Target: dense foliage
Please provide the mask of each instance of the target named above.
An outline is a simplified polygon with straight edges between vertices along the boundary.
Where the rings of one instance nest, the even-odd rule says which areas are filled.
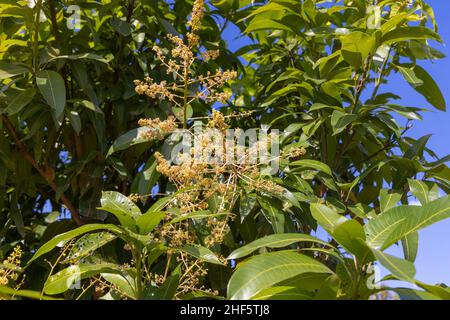
[[[388,78],[398,72],[432,107],[445,112],[446,103],[437,84],[419,62],[445,57],[432,45],[441,41],[432,8],[423,0],[282,0],[260,1],[241,0],[185,1],[131,0],[48,0],[24,1],[0,0],[0,262],[0,294],[2,298],[71,299],[364,299],[384,297],[384,291],[404,299],[450,299],[450,290],[444,285],[425,284],[415,278],[414,262],[419,248],[419,230],[450,216],[450,171],[445,162],[427,147],[428,135],[416,140],[407,135],[414,122],[422,119],[423,106],[402,106],[397,92],[390,92]],[[184,160],[177,164],[169,161],[182,136],[177,129],[183,129],[200,141],[196,148],[210,152],[211,135],[196,132],[198,128],[214,129],[218,136],[229,129],[254,130],[278,139],[277,172],[271,172],[269,163],[252,163],[247,160],[267,143],[249,143],[239,164],[226,162],[221,156],[214,162]],[[387,279],[414,283],[419,289],[383,286],[373,271],[381,265],[392,273]],[[226,37],[231,25],[248,38],[246,44],[235,52],[228,51]],[[395,257],[384,251],[396,243],[402,245],[404,257]]]

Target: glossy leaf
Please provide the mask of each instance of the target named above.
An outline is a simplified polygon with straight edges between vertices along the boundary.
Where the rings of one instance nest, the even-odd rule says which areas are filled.
[[[450,196],[445,196],[431,202],[423,206],[400,206],[392,208],[376,218],[371,220],[366,224],[365,229],[368,236],[367,238],[368,242],[372,247],[384,249],[410,234],[426,227],[446,218],[450,218]]]
[[[184,252],[206,262],[208,262],[214,264],[223,265],[223,264],[219,259],[212,251],[205,247],[198,245],[187,245],[180,248],[177,248],[177,250]]]
[[[137,220],[141,215],[140,209],[129,199],[125,196],[118,192],[112,191],[107,191],[102,193],[101,205],[98,209],[106,211],[112,213],[120,221],[121,225],[131,228],[135,226]]]
[[[159,211],[156,212],[148,212],[137,218],[136,223],[138,227],[140,235],[141,234],[147,234],[153,231],[153,230],[162,220],[166,214],[166,212]]]
[[[53,275],[48,278],[44,285],[44,292],[50,295],[59,294],[64,292],[70,289],[79,289],[81,288],[76,286],[78,281],[78,286],[82,285],[79,282],[83,279],[90,277],[97,274],[104,273],[120,273],[119,266],[112,264],[103,263],[105,264],[85,265],[81,264],[77,265],[73,265],[66,268]]]
[[[263,290],[271,287],[280,282],[305,273],[332,273],[332,271],[316,260],[305,255],[289,251],[282,251],[258,255],[238,265],[229,282],[228,287],[228,298],[234,300],[248,300]]]
[[[62,114],[64,113],[64,109],[66,104],[66,90],[63,78],[55,71],[43,70],[45,71],[39,71],[36,75],[36,83],[39,90],[50,107],[51,107],[56,119],[59,119]]]
[[[316,238],[309,235],[296,233],[285,233],[281,234],[268,235],[262,238],[256,240],[240,248],[233,251],[227,258],[228,260],[232,259],[236,259],[244,257],[261,248],[280,248],[285,247],[297,242],[309,242],[329,246],[329,244],[321,240]]]
[[[116,234],[123,234],[123,230],[115,225],[107,224],[88,224],[67,232],[58,235],[40,247],[33,256],[31,260],[27,263],[29,264],[43,255],[49,252],[55,248],[55,247],[60,246],[67,242],[67,241],[84,234],[90,232],[100,230],[107,230],[112,232]]]

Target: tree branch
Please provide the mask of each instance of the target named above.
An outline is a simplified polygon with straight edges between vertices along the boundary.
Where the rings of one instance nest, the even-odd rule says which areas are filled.
[[[6,127],[10,135],[16,144],[20,151],[24,154],[25,158],[38,172],[47,182],[54,192],[58,194],[58,188],[54,180],[54,169],[47,165],[43,167],[40,166],[33,157],[28,151],[26,146],[19,138],[15,129],[13,125],[8,118],[4,115],[2,115],[2,120]],[[80,225],[84,224],[83,220],[80,216],[76,208],[63,192],[61,193],[60,198],[63,203],[71,213],[72,217],[77,224]]]

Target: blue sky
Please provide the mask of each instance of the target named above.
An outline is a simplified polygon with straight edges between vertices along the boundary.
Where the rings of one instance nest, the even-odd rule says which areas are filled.
[[[383,85],[384,90],[394,92],[403,97],[401,105],[426,108],[430,111],[423,114],[424,120],[413,122],[413,126],[408,135],[416,139],[428,134],[433,134],[429,141],[428,147],[434,151],[440,158],[450,154],[450,112],[439,111],[430,106],[422,96],[415,92],[399,74],[390,77],[389,83]],[[419,254],[416,261],[417,279],[430,284],[445,283],[450,286],[450,218],[425,229],[420,232]],[[448,88],[450,84],[450,48],[446,45],[437,44],[435,47],[446,54],[448,58],[432,62],[424,61],[420,63],[433,77],[440,87],[445,97],[448,106],[450,103],[450,92]],[[450,0],[428,0],[427,2],[434,8],[439,27],[439,31],[445,43],[450,46]],[[235,26],[229,26],[226,30],[226,37],[229,45],[229,49],[233,51],[248,43],[249,40],[244,37],[236,38],[239,31]],[[387,252],[401,257],[403,256],[401,246],[394,246]]]
[[[428,0],[427,2],[434,8],[439,27],[439,31],[445,44],[435,46],[446,54],[447,58],[438,61],[421,63],[433,77],[440,87],[446,99],[448,112],[433,110],[426,101],[411,88],[399,75],[393,76],[388,86],[391,91],[398,92],[403,98],[403,105],[426,107],[432,112],[425,112],[423,121],[415,123],[409,134],[413,137],[418,138],[427,134],[434,134],[429,141],[429,147],[436,152],[438,156],[442,157],[450,154],[450,93],[449,89],[450,83],[450,0]],[[420,231],[419,253],[416,261],[417,279],[430,284],[443,282],[450,286],[450,218]],[[401,248],[394,248],[389,251],[401,256]]]

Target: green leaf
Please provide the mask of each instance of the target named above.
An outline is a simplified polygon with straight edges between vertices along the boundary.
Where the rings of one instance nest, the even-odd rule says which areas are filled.
[[[331,234],[333,234],[334,230],[341,224],[347,221],[347,218],[336,213],[336,211],[329,207],[325,205],[321,204],[311,203],[310,206],[311,213],[313,217],[325,230]]]
[[[365,242],[366,238],[364,230],[362,226],[355,220],[348,220],[335,227],[332,233],[332,237],[340,244],[349,252],[356,256],[358,260],[364,262],[364,260],[368,258],[370,253],[370,249]]]
[[[305,273],[332,273],[332,271],[319,262],[308,256],[294,252],[288,251],[279,251],[258,255],[239,264],[238,265],[228,284],[228,298],[232,300],[248,300],[263,290],[271,287],[280,282]]]
[[[79,113],[75,111],[70,111],[69,115],[72,126],[77,135],[79,135],[81,131],[82,127],[81,119]]]
[[[108,62],[108,60],[96,54],[92,53],[85,53],[81,54],[65,55],[64,55],[52,57],[52,58],[47,61],[49,62],[59,59],[64,59],[75,60],[86,59],[98,61],[107,64]]]
[[[156,297],[161,300],[169,300],[173,299],[173,298],[176,293],[179,284],[180,276],[179,272],[179,268],[175,269],[172,273],[158,289],[156,293]]]
[[[253,19],[249,24],[245,30],[244,33],[250,33],[258,31],[267,30],[282,30],[290,32],[291,32],[295,31],[290,26],[278,21],[267,19]]]
[[[119,151],[124,150],[134,145],[142,143],[148,142],[148,139],[144,137],[143,133],[150,131],[145,127],[140,127],[131,130],[117,138],[109,149],[106,157],[108,157],[114,153]]]
[[[393,291],[399,295],[400,300],[441,300],[436,296],[434,295],[424,291],[407,288],[389,288],[389,291]]]
[[[205,247],[198,245],[188,245],[178,248],[175,249],[189,254],[197,258],[206,262],[214,264],[223,265],[223,264],[219,259],[212,251]]]
[[[358,68],[362,66],[365,60],[369,55],[375,51],[376,47],[376,40],[373,36],[359,31],[355,31],[341,38],[342,45],[341,54],[345,61],[354,67]]]
[[[25,228],[22,213],[19,206],[18,202],[18,198],[17,191],[16,191],[12,193],[11,198],[10,215],[12,218],[15,224],[17,230],[23,239],[26,235]]]
[[[79,260],[89,255],[99,248],[117,238],[117,236],[111,233],[107,232],[99,232],[95,233],[86,234],[79,238],[74,244],[64,261],[68,262],[72,260]]]
[[[126,21],[118,18],[117,17],[113,17],[111,20],[111,25],[113,28],[113,29],[119,33],[124,36],[128,36],[132,33],[132,29],[130,24]]]
[[[137,298],[133,283],[134,283],[134,280],[128,275],[125,276],[121,274],[115,273],[101,273],[102,278],[103,278],[108,282],[114,285],[115,289],[112,289],[120,292],[118,293],[126,294],[128,297],[133,298]]]
[[[107,230],[112,232],[118,235],[123,234],[123,230],[115,225],[109,224],[88,224],[67,232],[58,235],[53,238],[40,247],[36,252],[32,258],[28,263],[29,264],[38,258],[54,249],[55,247],[64,245],[67,241],[72,239],[80,235],[90,232],[100,230]]]
[[[4,61],[0,61],[0,80],[6,79],[28,72],[30,72],[30,70],[27,66],[18,64],[11,64]]]
[[[149,194],[154,186],[158,180],[160,173],[156,170],[157,164],[156,160],[152,156],[147,162],[145,166],[141,171],[137,173],[133,181],[131,188],[131,193],[142,194]]]
[[[381,189],[380,192],[380,212],[382,213],[396,206],[401,199],[402,195],[402,194],[391,190],[385,189]]]
[[[256,204],[256,194],[252,193],[248,194],[244,193],[242,193],[240,197],[239,208],[240,222],[242,223],[247,216],[251,213],[254,208]]]
[[[5,108],[3,112],[9,115],[14,115],[18,113],[26,106],[32,101],[37,91],[33,88],[29,88],[21,92],[16,96],[9,102],[7,107]]]
[[[262,238],[256,240],[244,246],[233,251],[227,258],[228,260],[241,258],[248,255],[257,250],[264,247],[271,248],[278,248],[285,247],[297,242],[308,242],[321,244],[329,247],[328,243],[316,238],[306,234],[294,233],[283,233],[281,234],[275,234],[266,236]]]
[[[418,180],[408,179],[408,182],[411,193],[417,198],[422,205],[424,205],[439,198],[439,190],[437,184],[421,181]]]
[[[285,218],[285,214],[282,209],[278,205],[278,203],[271,199],[266,197],[258,197],[258,201],[261,206],[262,212],[267,220],[272,226],[275,233],[284,233]]]
[[[36,83],[39,90],[48,104],[52,108],[55,118],[59,120],[64,111],[66,100],[66,90],[65,86],[64,81],[60,75],[54,71],[45,70],[37,72],[36,77]]]
[[[122,225],[129,228],[133,228],[136,224],[136,219],[138,219],[141,215],[140,209],[129,199],[124,195],[118,192],[114,191],[106,191],[102,192],[101,205],[102,206],[97,209],[106,211],[111,213],[116,216],[120,223]]]
[[[439,110],[446,111],[446,102],[444,97],[438,85],[425,69],[417,65],[416,65],[413,70],[417,78],[420,79],[423,83],[422,85],[412,86],[415,90],[424,96],[429,103]]]
[[[332,177],[332,173],[331,168],[327,165],[319,161],[315,160],[307,159],[303,159],[305,160],[300,160],[290,163],[290,166],[297,166],[311,169],[315,169],[317,170],[325,173]]]
[[[339,278],[336,274],[332,274],[327,278],[317,292],[314,297],[314,300],[336,300],[340,286],[341,282]]]
[[[273,287],[260,291],[259,293],[252,297],[252,300],[312,300],[313,296],[312,293],[295,287],[285,286],[277,286]]]
[[[430,293],[444,300],[450,300],[450,288],[449,288],[444,285],[429,285],[420,281],[416,280],[415,283],[420,287],[426,290]]]
[[[333,128],[333,135],[335,135],[343,131],[347,126],[353,122],[358,119],[358,115],[351,114],[347,114],[343,112],[336,110],[332,113],[331,120],[331,124]]]
[[[140,235],[141,234],[147,234],[153,231],[153,230],[161,221],[164,217],[166,213],[167,212],[159,211],[149,211],[151,212],[146,212],[146,213],[137,218],[136,223],[138,227]]]
[[[441,37],[435,32],[425,27],[419,26],[409,26],[407,27],[400,27],[388,32],[382,36],[381,42],[384,44],[391,44],[397,42],[413,40],[421,40],[432,39],[437,41],[441,41]]]
[[[409,234],[404,238],[400,241],[402,241],[402,245],[404,256],[405,259],[409,261],[414,262],[416,259],[418,252],[419,237],[419,233],[418,232],[414,232],[410,234]]]
[[[410,68],[399,66],[394,66],[397,68],[408,83],[415,88],[424,84],[422,80],[418,78],[414,72],[414,70]]]
[[[199,219],[217,217],[226,215],[230,214],[225,212],[223,213],[212,214],[209,210],[200,210],[202,211],[197,211],[189,213],[185,215],[181,215],[174,218],[170,221],[165,224],[166,225],[172,224],[190,219]]]
[[[7,295],[11,297],[21,297],[33,299],[44,300],[61,300],[59,299],[43,295],[41,292],[28,290],[16,290],[3,285],[0,285],[0,296],[5,295]]]
[[[409,282],[414,283],[414,279],[416,272],[414,265],[412,262],[398,258],[375,249],[372,249],[372,251],[379,262],[395,276],[401,280]]]
[[[121,273],[119,266],[112,264],[106,263],[102,263],[104,264],[86,265],[82,264],[70,266],[51,276],[47,280],[44,285],[43,291],[47,294],[51,295],[58,294],[62,293],[72,288],[77,282],[85,278],[88,278],[97,274],[104,273]]]
[[[450,194],[421,206],[400,206],[392,208],[368,222],[365,227],[368,243],[371,247],[384,249],[410,234],[433,224],[439,221],[450,217]]]

